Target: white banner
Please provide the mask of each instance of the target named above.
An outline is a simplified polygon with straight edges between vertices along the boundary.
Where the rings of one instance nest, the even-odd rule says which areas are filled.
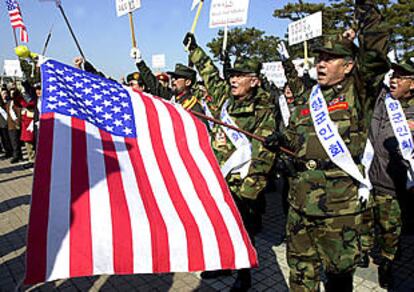
[[[242,25],[246,24],[248,15],[249,0],[212,0],[210,10],[210,17],[209,28],[225,27],[227,25],[229,26]]]
[[[165,54],[154,54],[156,55],[152,55],[152,67],[155,68],[164,68],[166,67],[166,63]]]
[[[119,17],[134,11],[140,8],[141,6],[141,0],[116,0],[116,2],[117,16]]]
[[[262,73],[279,88],[283,87],[287,80],[285,74],[284,68],[283,67],[282,62],[270,62],[262,64]],[[304,70],[304,59],[296,59],[292,60],[299,77],[303,76]],[[316,80],[317,76],[316,72],[316,68],[313,67],[314,63],[314,58],[309,58],[308,61],[310,66],[309,73],[310,77]]]
[[[21,72],[20,62],[17,60],[4,60],[4,65],[3,69],[4,73],[6,76],[15,77],[22,77],[23,75],[22,70]]]
[[[289,42],[289,46],[300,43],[305,41],[322,35],[322,11],[310,15],[297,21],[290,23],[288,27]]]
[[[280,88],[283,87],[287,80],[285,76],[284,68],[283,67],[282,62],[269,62],[267,63],[263,63],[262,66],[262,73],[266,76],[268,80],[273,82],[276,86]]]

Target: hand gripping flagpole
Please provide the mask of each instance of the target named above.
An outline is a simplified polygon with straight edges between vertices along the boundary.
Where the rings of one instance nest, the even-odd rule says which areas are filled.
[[[265,142],[265,138],[261,136],[256,135],[247,131],[236,127],[225,123],[221,121],[192,110],[188,110],[190,112],[196,116],[214,123],[231,129],[242,133],[249,137],[250,137],[261,142]],[[288,149],[283,147],[279,147],[280,151],[285,153],[291,156],[295,157],[296,155],[295,153]]]
[[[79,43],[74,33],[67,17],[66,16],[60,1],[56,1],[56,4],[60,11],[68,27],[73,39],[74,39],[76,45],[80,53],[80,54],[84,60],[86,60],[85,55],[84,55]]]

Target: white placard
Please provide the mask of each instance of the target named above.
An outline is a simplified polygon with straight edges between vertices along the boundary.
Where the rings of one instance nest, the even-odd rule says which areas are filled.
[[[262,64],[262,73],[279,88],[283,87],[287,80],[285,74],[284,68],[283,67],[282,62],[269,62]],[[302,77],[304,72],[304,59],[296,59],[292,60],[299,77]],[[310,67],[309,72],[310,78],[316,79],[316,68],[312,67],[314,63],[314,58],[309,58],[308,60]]]
[[[289,42],[289,46],[300,43],[305,41],[322,35],[322,12],[320,11],[294,22],[290,23],[288,27]]]
[[[140,8],[141,6],[141,0],[116,0],[116,4],[117,16],[119,17],[134,11]]]
[[[23,74],[21,70],[20,63],[18,60],[4,60],[4,68],[3,66],[4,73],[6,76],[15,77],[23,77]]]
[[[266,76],[268,80],[273,82],[276,86],[280,88],[283,87],[287,80],[285,76],[285,73],[282,64],[282,62],[269,62],[267,63],[263,63],[262,66],[262,73]]]
[[[162,69],[160,68],[165,68],[166,64],[165,54],[155,54],[157,55],[152,55],[152,66],[153,68],[157,68]]]
[[[242,25],[246,24],[248,15],[249,0],[212,0],[210,10],[210,15],[209,28],[225,27],[227,23],[228,26]]]

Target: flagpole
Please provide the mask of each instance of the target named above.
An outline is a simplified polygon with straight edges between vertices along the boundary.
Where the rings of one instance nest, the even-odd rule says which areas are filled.
[[[13,34],[15,42],[15,46],[17,47],[18,46],[18,42],[16,33],[16,29],[14,27],[13,29]]]
[[[131,31],[132,42],[133,48],[136,48],[137,46],[136,42],[135,33],[133,18],[132,12],[127,13],[129,14],[129,19]]]
[[[265,138],[254,134],[242,129],[236,127],[225,123],[221,121],[211,117],[209,117],[201,113],[191,110],[189,111],[196,116],[214,123],[231,129],[242,133],[249,137],[250,137],[261,142],[265,142]],[[286,148],[282,147],[279,147],[280,150],[285,153],[292,156],[296,156],[296,154],[290,150]]]
[[[80,53],[80,54],[85,61],[86,59],[81,48],[77,39],[74,33],[67,17],[66,16],[62,6],[59,2],[57,5],[66,23],[73,38]]]
[[[42,56],[45,56],[46,51],[51,37],[53,28],[53,23],[50,29],[44,45],[42,52]]]
[[[198,8],[194,19],[193,22],[191,29],[191,33],[194,34],[196,27],[201,11],[204,1],[205,0],[201,0],[198,6]]]

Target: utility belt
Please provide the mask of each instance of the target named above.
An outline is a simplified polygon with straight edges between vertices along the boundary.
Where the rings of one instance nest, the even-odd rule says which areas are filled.
[[[307,159],[300,160],[298,159],[293,159],[293,164],[297,172],[301,172],[311,170],[329,170],[334,168],[338,168],[338,166],[330,160],[314,159],[305,160]],[[353,157],[353,161],[354,160],[356,164],[360,164],[360,158],[358,157]]]

